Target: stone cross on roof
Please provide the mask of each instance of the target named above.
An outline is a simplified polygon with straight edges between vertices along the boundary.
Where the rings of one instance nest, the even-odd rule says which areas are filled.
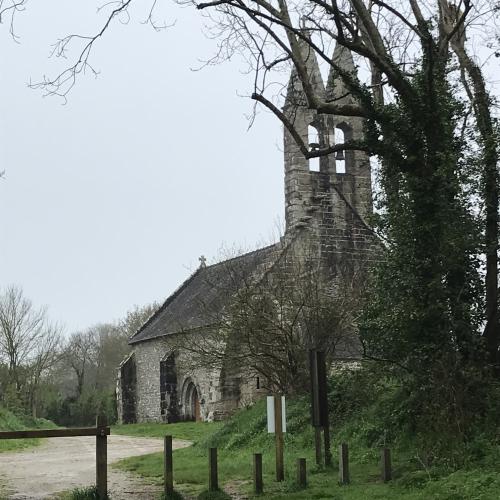
[[[199,258],[200,264],[200,268],[202,268],[206,267],[206,260],[207,260],[205,256],[203,255],[202,254]]]

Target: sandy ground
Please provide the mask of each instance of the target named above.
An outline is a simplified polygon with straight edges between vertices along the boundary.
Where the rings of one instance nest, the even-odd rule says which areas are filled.
[[[55,493],[83,486],[95,484],[95,437],[70,437],[66,438],[48,438],[38,447],[26,451],[0,453],[0,484],[5,484],[8,495],[0,494],[0,498],[18,500],[51,498]],[[118,470],[108,467],[108,490],[112,500],[124,500],[128,499],[149,500],[156,498],[158,488],[142,483],[139,478]],[[160,451],[164,448],[162,439],[138,438],[111,434],[108,438],[108,465],[122,458]],[[174,440],[173,445],[174,449],[191,445],[188,441]]]

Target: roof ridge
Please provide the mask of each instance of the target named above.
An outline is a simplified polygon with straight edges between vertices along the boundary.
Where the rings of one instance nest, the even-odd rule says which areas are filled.
[[[263,247],[244,253],[229,258],[206,266],[205,267],[204,269],[207,269],[215,267],[220,265],[225,264],[238,259],[249,256],[258,252],[269,249],[275,246],[279,245],[279,241],[274,243]]]
[[[256,254],[263,251],[268,250],[280,244],[280,242],[277,242],[239,255],[210,265],[199,267],[172,293],[168,296],[162,304],[139,328],[128,340],[130,344],[136,342],[135,338],[147,328],[177,297],[194,279],[200,272],[205,272],[236,260]],[[141,339],[136,341],[141,341]]]

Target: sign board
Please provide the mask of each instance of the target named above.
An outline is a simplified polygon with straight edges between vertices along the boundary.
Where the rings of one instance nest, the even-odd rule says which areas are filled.
[[[274,400],[275,396],[267,396],[267,421],[268,433],[275,433],[275,421]],[[282,416],[282,431],[286,433],[286,409],[285,396],[281,396]]]

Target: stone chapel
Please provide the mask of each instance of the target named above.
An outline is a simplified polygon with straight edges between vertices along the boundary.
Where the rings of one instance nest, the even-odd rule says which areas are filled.
[[[165,340],[169,336],[202,336],[207,328],[213,327],[214,319],[206,310],[224,310],[238,289],[238,276],[229,276],[224,262],[206,266],[202,259],[200,266],[161,306],[129,340],[133,352],[121,363],[118,371],[117,394],[119,420],[124,423],[155,421],[202,420],[220,419],[241,405],[264,395],[257,380],[242,366],[240,376],[228,376],[224,369],[187,366],[188,353],[179,348],[172,352]],[[317,162],[305,159],[291,134],[285,129],[284,140],[285,234],[278,243],[231,259],[233,266],[257,280],[266,273],[272,273],[284,251],[299,251],[302,245],[313,249],[326,279],[334,283],[339,264],[371,261],[376,253],[378,242],[367,221],[372,211],[371,171],[369,157],[362,151],[345,151],[320,158]],[[325,147],[348,140],[363,138],[363,118],[321,115],[306,108],[301,82],[292,70],[283,111],[310,148]],[[327,99],[343,104],[355,102],[342,81],[333,68],[324,84],[314,53],[307,52],[306,59],[311,85]],[[354,75],[356,71],[351,52],[338,45],[332,54],[335,65]],[[360,358],[359,342],[353,341],[351,345],[344,345],[338,355],[338,359],[355,360]]]

